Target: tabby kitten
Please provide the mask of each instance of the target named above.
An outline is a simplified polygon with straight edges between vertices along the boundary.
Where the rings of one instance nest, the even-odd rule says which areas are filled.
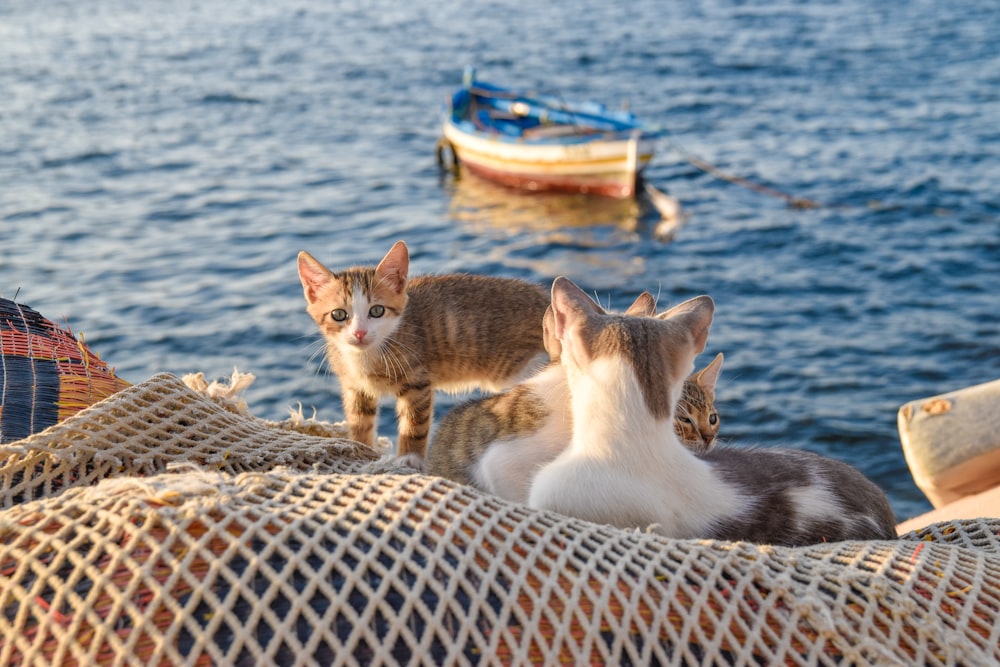
[[[715,406],[715,389],[723,363],[723,354],[719,353],[706,367],[685,379],[681,396],[675,411],[675,431],[685,445],[697,453],[706,453],[714,447],[720,426],[720,418]]]
[[[673,429],[674,408],[685,378],[692,370],[695,356],[704,349],[715,308],[709,296],[697,297],[672,308],[660,318],[631,318],[607,314],[570,280],[557,277],[552,286],[553,334],[561,346],[560,360],[568,379],[573,427],[569,447],[536,474],[529,493],[529,506],[624,528],[650,529],[669,537],[738,540],[792,546],[839,540],[895,539],[895,518],[884,492],[848,464],[800,450],[717,448],[701,457],[682,446]]]
[[[472,400],[454,408],[446,414],[437,427],[427,459],[427,472],[478,488],[511,501],[526,503],[531,481],[538,470],[561,453],[571,439],[572,422],[569,412],[569,392],[565,371],[558,361],[561,349],[559,342],[553,335],[553,315],[550,307],[543,320],[545,347],[552,361],[541,372],[503,394]],[[703,452],[711,449],[718,424],[717,414],[714,421],[716,431],[711,433],[710,415],[714,414],[714,388],[721,365],[721,353],[711,364],[685,382],[684,414],[706,424],[702,430],[694,428],[685,443],[695,451]],[[655,316],[655,299],[644,291],[624,313],[629,316]],[[684,426],[678,416],[677,432]]]
[[[327,358],[341,385],[343,409],[352,439],[373,446],[379,396],[395,395],[398,424],[398,454],[408,466],[421,468],[433,412],[433,392],[437,389],[459,391],[479,387],[496,392],[528,376],[545,362],[541,322],[550,299],[541,287],[515,279],[458,274],[408,278],[409,262],[407,246],[399,240],[376,267],[356,267],[333,273],[304,250],[298,255],[298,270],[310,316],[314,319],[326,341]]]

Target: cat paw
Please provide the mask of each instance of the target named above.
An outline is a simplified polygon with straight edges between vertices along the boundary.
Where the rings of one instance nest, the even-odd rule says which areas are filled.
[[[423,457],[417,454],[411,454],[413,453],[399,456],[394,461],[395,465],[411,468],[419,472],[425,472],[425,462]]]

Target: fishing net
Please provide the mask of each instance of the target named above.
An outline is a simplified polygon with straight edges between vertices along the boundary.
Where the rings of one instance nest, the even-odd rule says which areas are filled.
[[[63,328],[46,319],[33,309],[5,298],[0,298],[0,443],[13,441],[42,430],[129,385],[119,377],[67,328]]]
[[[388,473],[383,453],[329,434],[312,435],[318,424],[258,420],[230,397],[214,396],[196,381],[157,374],[31,437],[0,447],[0,583],[0,664],[139,665],[598,664],[997,664],[1000,654],[1000,518],[936,524],[893,541],[843,542],[796,548],[668,538],[606,527],[520,506],[432,476]]]

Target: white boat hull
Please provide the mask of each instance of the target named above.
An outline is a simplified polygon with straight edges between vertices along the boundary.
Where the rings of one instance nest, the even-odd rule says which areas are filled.
[[[555,190],[585,192],[621,198],[635,196],[637,177],[654,156],[652,139],[628,137],[560,143],[533,142],[525,139],[466,132],[448,119],[443,126],[444,135],[459,163],[481,176],[509,185],[534,190]]]

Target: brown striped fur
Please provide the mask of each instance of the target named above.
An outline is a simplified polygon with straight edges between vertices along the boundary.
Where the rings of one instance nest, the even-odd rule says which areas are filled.
[[[335,274],[306,252],[299,253],[298,268],[309,312],[325,339],[328,363],[340,380],[344,413],[353,439],[373,445],[379,396],[395,396],[398,422],[398,453],[412,465],[419,465],[424,455],[432,418],[434,389],[461,391],[477,387],[497,391],[517,382],[538,368],[545,360],[541,321],[549,301],[547,293],[538,286],[519,280],[460,274],[408,278],[409,258],[405,243],[397,242],[376,267],[353,267]]]
[[[723,363],[723,354],[719,353],[706,367],[694,373],[685,380],[681,397],[675,409],[674,429],[682,443],[697,453],[706,453],[715,446],[720,427],[720,418],[715,403],[715,389]]]

